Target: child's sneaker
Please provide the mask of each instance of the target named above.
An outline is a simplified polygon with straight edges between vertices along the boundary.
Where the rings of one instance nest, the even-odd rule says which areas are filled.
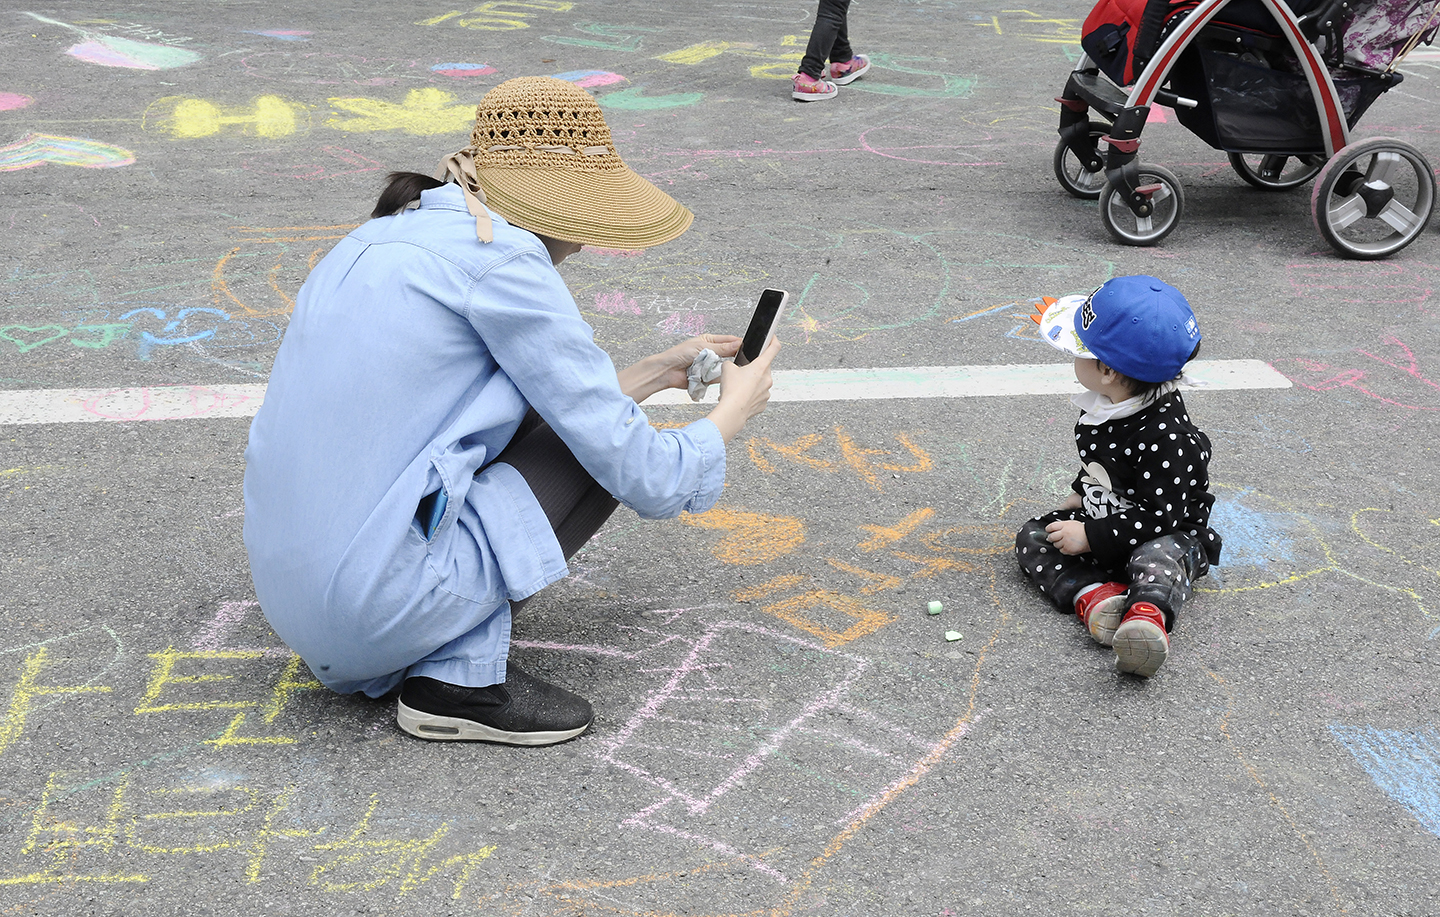
[[[1116,666],[1118,671],[1148,678],[1155,674],[1168,657],[1168,638],[1164,625],[1164,615],[1158,607],[1148,602],[1136,602],[1125,612],[1122,622],[1114,634],[1113,645],[1116,655]]]
[[[828,78],[837,85],[845,85],[864,75],[870,68],[870,60],[866,55],[856,54],[849,61],[838,63],[831,62],[828,69]]]
[[[806,102],[825,100],[832,98],[838,93],[838,88],[834,83],[812,77],[803,73],[797,73],[792,78],[792,98],[799,101]]]
[[[1076,615],[1096,641],[1105,646],[1110,646],[1124,614],[1129,588],[1123,583],[1109,582],[1090,590],[1075,600]]]

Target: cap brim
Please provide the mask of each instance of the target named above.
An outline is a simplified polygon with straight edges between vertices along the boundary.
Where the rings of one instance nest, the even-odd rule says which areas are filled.
[[[595,172],[477,167],[477,176],[486,193],[486,205],[511,223],[534,233],[569,242],[606,247],[636,249],[658,245],[678,237],[692,224],[694,214],[667,194],[628,168]]]
[[[1076,329],[1076,322],[1087,299],[1085,295],[1069,295],[1059,299],[1044,312],[1040,324],[1040,336],[1049,344],[1059,350],[1074,357],[1096,359],[1095,355],[1089,351],[1081,340]]]

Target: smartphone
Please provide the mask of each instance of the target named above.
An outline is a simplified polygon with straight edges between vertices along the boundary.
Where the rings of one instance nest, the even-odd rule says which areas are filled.
[[[734,362],[738,365],[744,365],[756,359],[774,336],[788,300],[788,293],[782,290],[764,289],[761,294],[757,305]]]

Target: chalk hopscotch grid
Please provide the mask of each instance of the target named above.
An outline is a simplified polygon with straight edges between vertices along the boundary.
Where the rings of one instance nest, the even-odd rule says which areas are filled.
[[[1426,830],[1440,837],[1440,732],[1433,728],[1412,731],[1331,725],[1331,731],[1361,765],[1379,788],[1410,812]]]
[[[885,399],[986,397],[1077,393],[1081,390],[1068,363],[775,371],[771,402],[846,401]],[[178,385],[103,389],[0,390],[0,426],[55,423],[148,421],[252,417],[260,407],[267,389],[264,384]],[[1187,371],[1198,382],[1198,391],[1290,388],[1292,383],[1270,365],[1258,360],[1195,361]],[[690,404],[688,396],[679,390],[667,390],[649,398],[645,405]],[[719,394],[713,386],[705,400],[714,402]]]

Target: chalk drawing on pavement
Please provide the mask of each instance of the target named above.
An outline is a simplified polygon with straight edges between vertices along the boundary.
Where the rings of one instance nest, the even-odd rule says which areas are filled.
[[[126,166],[135,163],[134,153],[121,147],[86,138],[38,133],[27,133],[19,141],[0,147],[0,172],[15,171],[49,164],[87,168],[112,168]]]
[[[1424,829],[1440,838],[1440,730],[1430,727],[1408,730],[1332,724],[1329,729],[1339,743],[1346,748],[1379,788],[1414,817]]]
[[[171,44],[163,44],[117,36],[72,24],[27,11],[27,15],[41,22],[73,31],[81,36],[82,41],[70,47],[66,53],[82,61],[103,66],[144,70],[161,70],[182,67],[200,60],[202,55],[198,52]]]

